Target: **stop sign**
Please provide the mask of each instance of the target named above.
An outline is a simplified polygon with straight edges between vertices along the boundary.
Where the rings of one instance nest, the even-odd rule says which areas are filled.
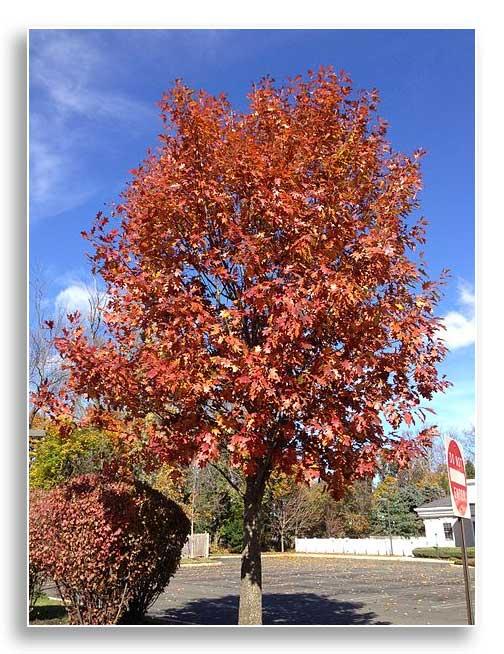
[[[447,437],[445,443],[447,459],[448,476],[451,496],[454,515],[465,518],[470,518],[470,509],[468,500],[466,474],[465,473],[465,464],[462,449],[458,442],[454,439]]]

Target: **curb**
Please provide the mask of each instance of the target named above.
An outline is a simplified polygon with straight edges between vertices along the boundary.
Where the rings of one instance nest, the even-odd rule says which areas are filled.
[[[263,552],[261,554],[261,558],[284,558],[295,557],[297,553]],[[216,558],[221,559],[241,559],[242,555],[240,554],[224,554],[222,555],[215,555]]]
[[[441,559],[434,559],[415,557],[407,557],[383,555],[368,555],[348,554],[302,553],[300,552],[292,555],[295,558],[299,558],[303,557],[316,558],[348,559],[359,560],[372,560],[387,561],[410,562],[442,563],[447,563],[448,561]]]
[[[347,554],[325,553],[312,553],[294,552],[292,553],[262,553],[262,558],[282,558],[287,559],[312,558],[367,560],[410,562],[441,563],[445,564],[450,562],[448,560],[440,559],[433,559],[417,557],[406,557],[382,555],[369,555]],[[221,559],[238,559],[242,556],[238,554],[231,554],[229,555],[222,555],[218,557]]]

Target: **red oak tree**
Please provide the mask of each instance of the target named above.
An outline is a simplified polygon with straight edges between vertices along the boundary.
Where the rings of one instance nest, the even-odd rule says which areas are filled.
[[[98,346],[87,339],[76,315],[57,345],[70,375],[66,394],[56,398],[60,413],[72,392],[93,400],[93,420],[119,415],[130,424],[148,423],[148,447],[164,460],[205,465],[224,452],[244,475],[244,528],[239,623],[261,623],[260,507],[268,477],[273,469],[325,480],[336,498],[355,478],[374,475],[377,458],[389,457],[403,464],[431,437],[427,429],[414,441],[399,437],[400,424],[426,420],[421,402],[449,384],[436,370],[447,349],[438,337],[440,322],[432,313],[439,299],[439,281],[430,280],[415,247],[424,243],[425,220],[408,223],[408,217],[419,204],[421,150],[410,156],[393,153],[386,139],[386,124],[376,116],[377,91],[352,94],[350,79],[326,67],[278,87],[267,77],[251,90],[248,112],[235,112],[225,97],[194,92],[178,81],[160,102],[164,126],[159,149],[141,164],[109,218],[99,213],[87,237],[93,244],[94,269],[104,278],[109,300],[104,319],[111,338]]]

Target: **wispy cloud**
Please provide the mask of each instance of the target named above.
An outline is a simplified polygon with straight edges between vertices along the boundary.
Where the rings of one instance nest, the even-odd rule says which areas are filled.
[[[461,281],[458,290],[458,303],[460,307],[460,311],[449,311],[443,318],[444,325],[446,329],[440,332],[440,337],[444,339],[448,347],[452,350],[468,346],[473,344],[475,340],[475,299],[474,292],[466,282]]]
[[[79,149],[77,136],[67,129],[66,123],[57,116],[47,117],[44,112],[32,112],[30,118],[30,192],[31,214],[34,219],[48,215],[57,215],[82,204],[94,193],[97,187],[91,176],[85,174],[84,166],[77,153]]]
[[[106,73],[111,71],[113,60],[95,33],[78,31],[38,30],[31,33],[30,59],[31,110],[30,115],[30,190],[31,214],[34,219],[48,215],[55,215],[81,204],[98,191],[101,184],[100,177],[88,161],[89,155],[104,144],[100,142],[101,128],[112,130],[120,126],[134,126],[153,118],[156,109],[110,87]]]
[[[77,31],[61,31],[49,30],[37,38],[37,44],[33,52],[30,69],[31,82],[44,89],[51,102],[52,109],[61,117],[70,117],[74,115],[81,115],[93,120],[102,119],[111,119],[123,122],[135,122],[144,117],[151,114],[151,110],[146,104],[118,91],[107,88],[105,71],[110,71],[113,65],[112,53],[105,50],[96,33],[85,33]]]
[[[432,401],[427,405],[436,411],[436,415],[432,421],[444,431],[465,429],[475,424],[475,414],[474,355],[471,347],[475,340],[475,298],[474,289],[464,280],[460,278],[457,289],[456,310],[449,311],[443,318],[445,329],[440,330],[439,335],[446,343],[451,351],[462,350],[457,357],[448,357],[442,370],[446,374],[452,385],[443,393],[437,393]]]
[[[438,425],[443,430],[467,428],[475,424],[475,397],[474,380],[469,377],[457,377],[456,379],[452,379],[453,385],[444,393],[437,394],[434,400],[427,405],[436,411],[436,415],[431,417],[431,422]]]

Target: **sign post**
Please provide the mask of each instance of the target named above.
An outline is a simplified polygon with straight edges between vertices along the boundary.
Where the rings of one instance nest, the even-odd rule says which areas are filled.
[[[457,441],[447,435],[445,442],[448,476],[453,513],[457,516],[461,534],[461,544],[463,564],[467,614],[468,625],[474,624],[472,612],[470,591],[469,576],[465,540],[464,520],[471,518],[468,498],[464,459],[461,447]]]

